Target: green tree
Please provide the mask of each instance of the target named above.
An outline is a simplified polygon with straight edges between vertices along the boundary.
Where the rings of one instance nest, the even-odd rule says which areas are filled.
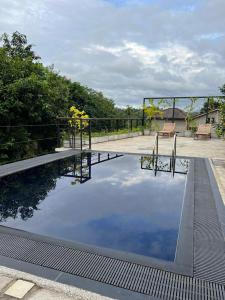
[[[27,125],[29,124],[38,125],[55,122],[60,111],[62,114],[66,112],[69,106],[69,86],[70,82],[49,68],[44,67],[39,58],[32,50],[32,45],[28,44],[25,36],[15,31],[11,38],[5,34],[1,38],[3,44],[0,48],[0,118],[1,126],[8,126],[1,129],[0,148],[0,161],[14,160],[42,153],[48,151],[52,151],[56,143],[55,135],[55,128],[45,126],[41,127],[9,127],[12,126]],[[32,140],[39,140],[38,144]]]
[[[208,112],[210,111],[218,108],[219,106],[219,101],[216,100],[212,98],[209,98],[209,103],[208,100],[204,102],[203,106],[200,111],[200,113],[207,113],[208,110]]]
[[[43,125],[44,124],[55,124],[58,117],[69,117],[69,108],[74,105],[80,110],[84,110],[90,117],[101,118],[118,117],[122,118],[127,117],[127,113],[125,109],[117,108],[113,100],[106,97],[100,92],[94,90],[80,84],[67,79],[56,72],[53,67],[46,67],[41,63],[41,59],[33,50],[32,45],[28,43],[26,36],[18,32],[15,32],[10,36],[4,33],[1,38],[0,53],[0,164],[11,160],[15,160],[54,151],[56,144],[56,127]],[[93,124],[93,128],[97,130],[104,128],[111,129],[110,122],[104,121]],[[141,117],[141,113],[140,109],[133,109],[132,107],[130,117]],[[28,126],[30,124],[37,126]]]
[[[220,116],[220,119],[219,124],[216,124],[216,132],[219,138],[220,137],[225,137],[225,97],[222,99],[221,97],[218,101],[219,103],[218,107]],[[225,95],[225,83],[220,89],[221,93]]]
[[[72,82],[70,85],[70,97],[71,105],[74,105],[76,103],[79,109],[84,111],[91,117],[99,118],[100,117],[111,117],[116,115],[115,103],[110,99],[106,98],[103,94],[87,87],[82,86],[81,84],[76,82]]]

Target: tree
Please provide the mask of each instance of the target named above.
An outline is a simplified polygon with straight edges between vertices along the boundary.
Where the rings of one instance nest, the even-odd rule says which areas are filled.
[[[0,178],[1,193],[0,194],[0,223],[7,220],[9,218],[26,220],[32,217],[38,209],[38,205],[47,197],[49,193],[55,189],[57,181],[60,177],[70,172],[71,168],[74,168],[74,159],[67,158],[69,159],[54,162],[18,173],[7,176]],[[75,170],[76,172],[80,171],[80,163]],[[71,184],[75,183],[71,180]]]
[[[185,108],[186,112],[187,110],[186,117],[186,129],[189,130],[190,130],[196,127],[196,123],[193,120],[194,110],[195,104],[198,100],[198,98],[190,98],[190,102]]]
[[[225,95],[225,83],[220,89],[221,93]]]
[[[218,136],[219,137],[223,137],[224,139],[225,133],[225,96],[224,99],[220,99],[218,100],[219,104],[218,106],[220,117],[220,119],[219,124],[216,124],[216,132]],[[220,89],[221,93],[225,95],[225,83]]]
[[[5,33],[2,37],[3,44],[0,48],[0,114],[1,125],[6,127],[0,129],[1,143],[0,161],[14,160],[42,153],[53,149],[56,144],[55,133],[55,128],[46,126],[32,127],[25,127],[29,124],[38,125],[49,123],[54,123],[59,112],[65,113],[69,106],[69,87],[68,89],[69,81],[49,68],[44,67],[42,63],[40,63],[39,58],[32,50],[32,45],[28,44],[25,36],[15,31],[10,39]],[[32,141],[39,139],[39,144]],[[17,127],[20,125],[26,125],[22,127]]]
[[[5,32],[2,36],[0,40],[4,41],[3,42],[4,47],[10,57],[19,57],[23,59],[30,58],[33,60],[37,60],[41,57],[38,56],[31,50],[32,46],[33,45],[29,44],[27,46],[27,39],[25,35],[23,34],[21,34],[17,31],[12,34],[12,38],[10,40],[9,34],[8,36]]]
[[[206,113],[210,111],[218,108],[219,106],[219,101],[215,100],[215,99],[211,97],[210,97],[208,102],[208,100],[205,102],[204,103],[202,109],[201,107],[200,113]]]
[[[0,164],[11,160],[15,160],[54,151],[57,142],[56,131],[56,127],[51,125],[47,126],[45,124],[55,124],[58,117],[69,117],[69,107],[76,106],[79,110],[84,111],[92,118],[107,117],[127,117],[125,109],[120,109],[116,107],[114,101],[104,96],[102,93],[65,78],[56,72],[53,67],[46,67],[41,63],[41,59],[33,50],[33,46],[29,44],[25,35],[18,32],[14,32],[11,37],[4,33],[1,38],[2,44],[0,47],[0,150]],[[110,128],[109,122],[103,120],[102,123],[98,123],[93,124],[93,129],[100,129],[104,127]],[[132,109],[132,116],[140,114],[140,110]]]
[[[82,86],[81,84],[76,82],[72,82],[69,89],[70,91],[70,100],[71,105],[77,104],[77,105],[80,110],[84,110],[90,117],[97,117],[95,118],[104,117],[111,117],[114,115],[116,115],[116,111],[114,102],[110,99],[106,98],[103,94],[87,87]]]

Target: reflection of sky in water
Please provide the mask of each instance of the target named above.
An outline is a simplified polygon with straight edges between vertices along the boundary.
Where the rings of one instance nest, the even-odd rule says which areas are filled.
[[[57,179],[56,186],[39,205],[33,216],[25,221],[18,217],[16,219],[8,218],[4,225],[37,233],[80,242],[139,254],[173,261],[175,254],[186,175],[178,174],[173,178],[170,173],[158,172],[156,178],[151,170],[141,170],[140,165],[140,157],[127,155],[96,165],[92,167],[92,179],[83,184],[72,185],[73,178],[63,177]],[[25,171],[22,175],[27,176]]]

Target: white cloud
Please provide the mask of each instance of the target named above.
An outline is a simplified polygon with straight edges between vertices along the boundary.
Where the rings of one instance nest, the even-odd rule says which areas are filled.
[[[141,1],[138,6],[136,1],[122,1],[86,0],[61,0],[57,1],[47,0],[22,1],[18,0],[1,0],[0,13],[0,33],[18,31],[27,34],[29,42],[36,45],[35,49],[42,58],[45,64],[54,64],[57,70],[73,79],[98,90],[102,90],[106,95],[116,100],[117,105],[134,104],[140,104],[143,96],[161,96],[211,94],[219,94],[218,87],[225,83],[225,18],[225,0],[186,1],[173,0]]]

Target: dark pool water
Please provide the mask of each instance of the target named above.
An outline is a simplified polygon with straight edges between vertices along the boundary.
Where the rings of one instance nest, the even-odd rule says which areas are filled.
[[[188,161],[176,159],[175,173],[171,172],[170,158],[159,158],[157,162],[151,158],[131,155],[118,156],[106,153],[96,154],[85,154],[58,161],[5,177],[0,180],[0,225],[11,227],[66,240],[70,240],[87,244],[135,253],[141,255],[173,261],[175,257],[176,248],[184,194]]]

